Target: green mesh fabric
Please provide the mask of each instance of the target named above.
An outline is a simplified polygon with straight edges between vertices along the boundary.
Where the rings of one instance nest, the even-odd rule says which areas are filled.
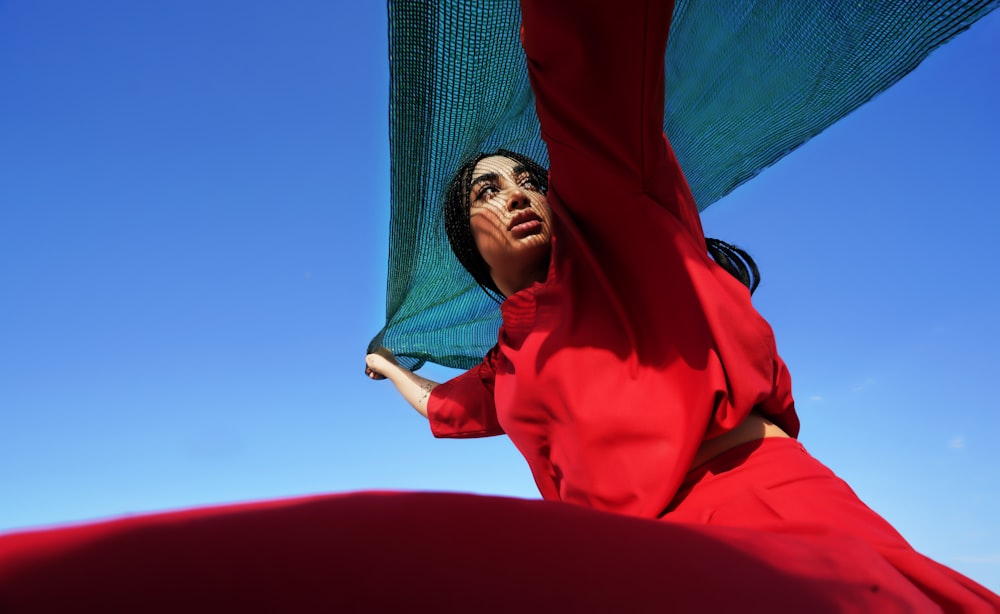
[[[1000,1],[853,0],[788,2],[784,0],[707,2],[677,1],[666,61],[667,96],[664,126],[702,210],[907,74],[936,48],[1000,5]],[[517,0],[389,0],[391,187],[391,216],[386,326],[372,341],[369,351],[383,345],[395,352],[405,366],[416,369],[426,361],[464,369],[476,364],[496,342],[500,310],[453,258],[443,227],[443,191],[457,167],[476,154],[501,147],[522,152],[547,165],[519,36],[520,10]]]

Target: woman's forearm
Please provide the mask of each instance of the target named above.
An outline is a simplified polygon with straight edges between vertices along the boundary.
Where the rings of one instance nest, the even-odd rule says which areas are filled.
[[[418,412],[426,418],[428,414],[427,407],[431,391],[438,383],[418,375],[399,365],[388,351],[383,350],[370,354],[366,358],[366,372],[372,379],[389,379],[394,385],[403,398]]]
[[[387,374],[387,378],[393,383],[403,398],[418,412],[426,418],[428,415],[428,403],[431,391],[439,384],[401,367],[396,372]]]

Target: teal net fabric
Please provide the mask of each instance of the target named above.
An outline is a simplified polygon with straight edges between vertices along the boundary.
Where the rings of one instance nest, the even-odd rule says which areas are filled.
[[[847,0],[790,2],[785,0],[699,2],[678,0],[666,57],[667,100],[663,124],[702,210],[907,74],[936,48],[1000,5],[1000,1]],[[519,151],[547,165],[519,36],[520,12],[517,0],[389,0],[391,188],[391,211],[386,326],[372,341],[369,352],[380,346],[391,349],[405,366],[416,369],[426,361],[463,369],[475,365],[495,343],[500,317],[498,305],[477,286],[452,256],[443,227],[443,192],[455,170],[475,154],[501,147]]]

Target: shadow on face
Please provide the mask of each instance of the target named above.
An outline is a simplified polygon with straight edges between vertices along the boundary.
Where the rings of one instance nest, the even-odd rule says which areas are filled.
[[[489,267],[490,274],[499,289],[507,296],[545,279],[547,275],[551,236],[551,212],[538,180],[526,166],[508,157],[498,155],[482,158],[473,169],[469,196],[469,211],[472,234],[477,249]]]

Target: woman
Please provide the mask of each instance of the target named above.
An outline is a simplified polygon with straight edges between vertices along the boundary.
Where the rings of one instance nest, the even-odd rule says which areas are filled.
[[[534,161],[513,152],[501,150],[494,155],[482,155],[461,167],[449,187],[445,215],[448,234],[455,255],[487,293],[499,298],[513,296],[547,280],[551,266],[552,216],[545,194],[547,187],[547,173]],[[483,363],[464,377],[451,381],[435,392],[438,384],[398,366],[388,353],[371,354],[367,359],[367,373],[374,378],[389,377],[417,411],[429,419],[436,435],[444,437],[460,437],[496,435],[504,432],[497,420],[493,386],[496,378],[495,360],[504,359],[498,346]],[[756,412],[752,412],[738,427],[704,443],[694,462],[695,467],[711,457],[744,442],[766,437],[789,437],[782,429]],[[715,240],[712,245],[719,260],[730,267],[733,277],[749,279],[748,271],[735,265],[741,255],[752,264],[752,260],[729,246]],[[583,327],[585,336],[612,318],[601,317]],[[503,306],[505,316],[516,319],[522,315],[513,315],[521,298]],[[599,420],[602,408],[595,408],[595,429],[602,432],[608,428]],[[622,475],[608,475],[608,482],[620,482]],[[576,419],[580,406],[566,408]],[[618,452],[628,442],[612,442]],[[566,375],[570,380],[582,375],[572,371]],[[616,358],[607,369],[618,369]],[[611,389],[611,395],[619,395],[620,387]],[[544,480],[538,484],[542,490],[547,486]]]
[[[801,448],[788,371],[776,350],[772,330],[750,304],[748,289],[709,258],[696,206],[661,128],[665,84],[663,58],[673,3],[634,2],[610,12],[573,3],[524,1],[522,35],[542,130],[551,158],[548,192],[543,171],[532,162],[509,152],[482,157],[464,167],[453,181],[447,221],[454,252],[478,282],[491,292],[504,297],[498,343],[479,366],[441,385],[401,369],[386,352],[367,356],[368,375],[389,378],[441,437],[475,437],[507,433],[528,462],[542,497],[632,516],[771,531],[792,525],[829,534],[831,557],[845,540],[859,539],[899,571],[899,584],[912,584],[945,609],[1000,608],[997,596],[949,569],[919,555],[840,480]]]

